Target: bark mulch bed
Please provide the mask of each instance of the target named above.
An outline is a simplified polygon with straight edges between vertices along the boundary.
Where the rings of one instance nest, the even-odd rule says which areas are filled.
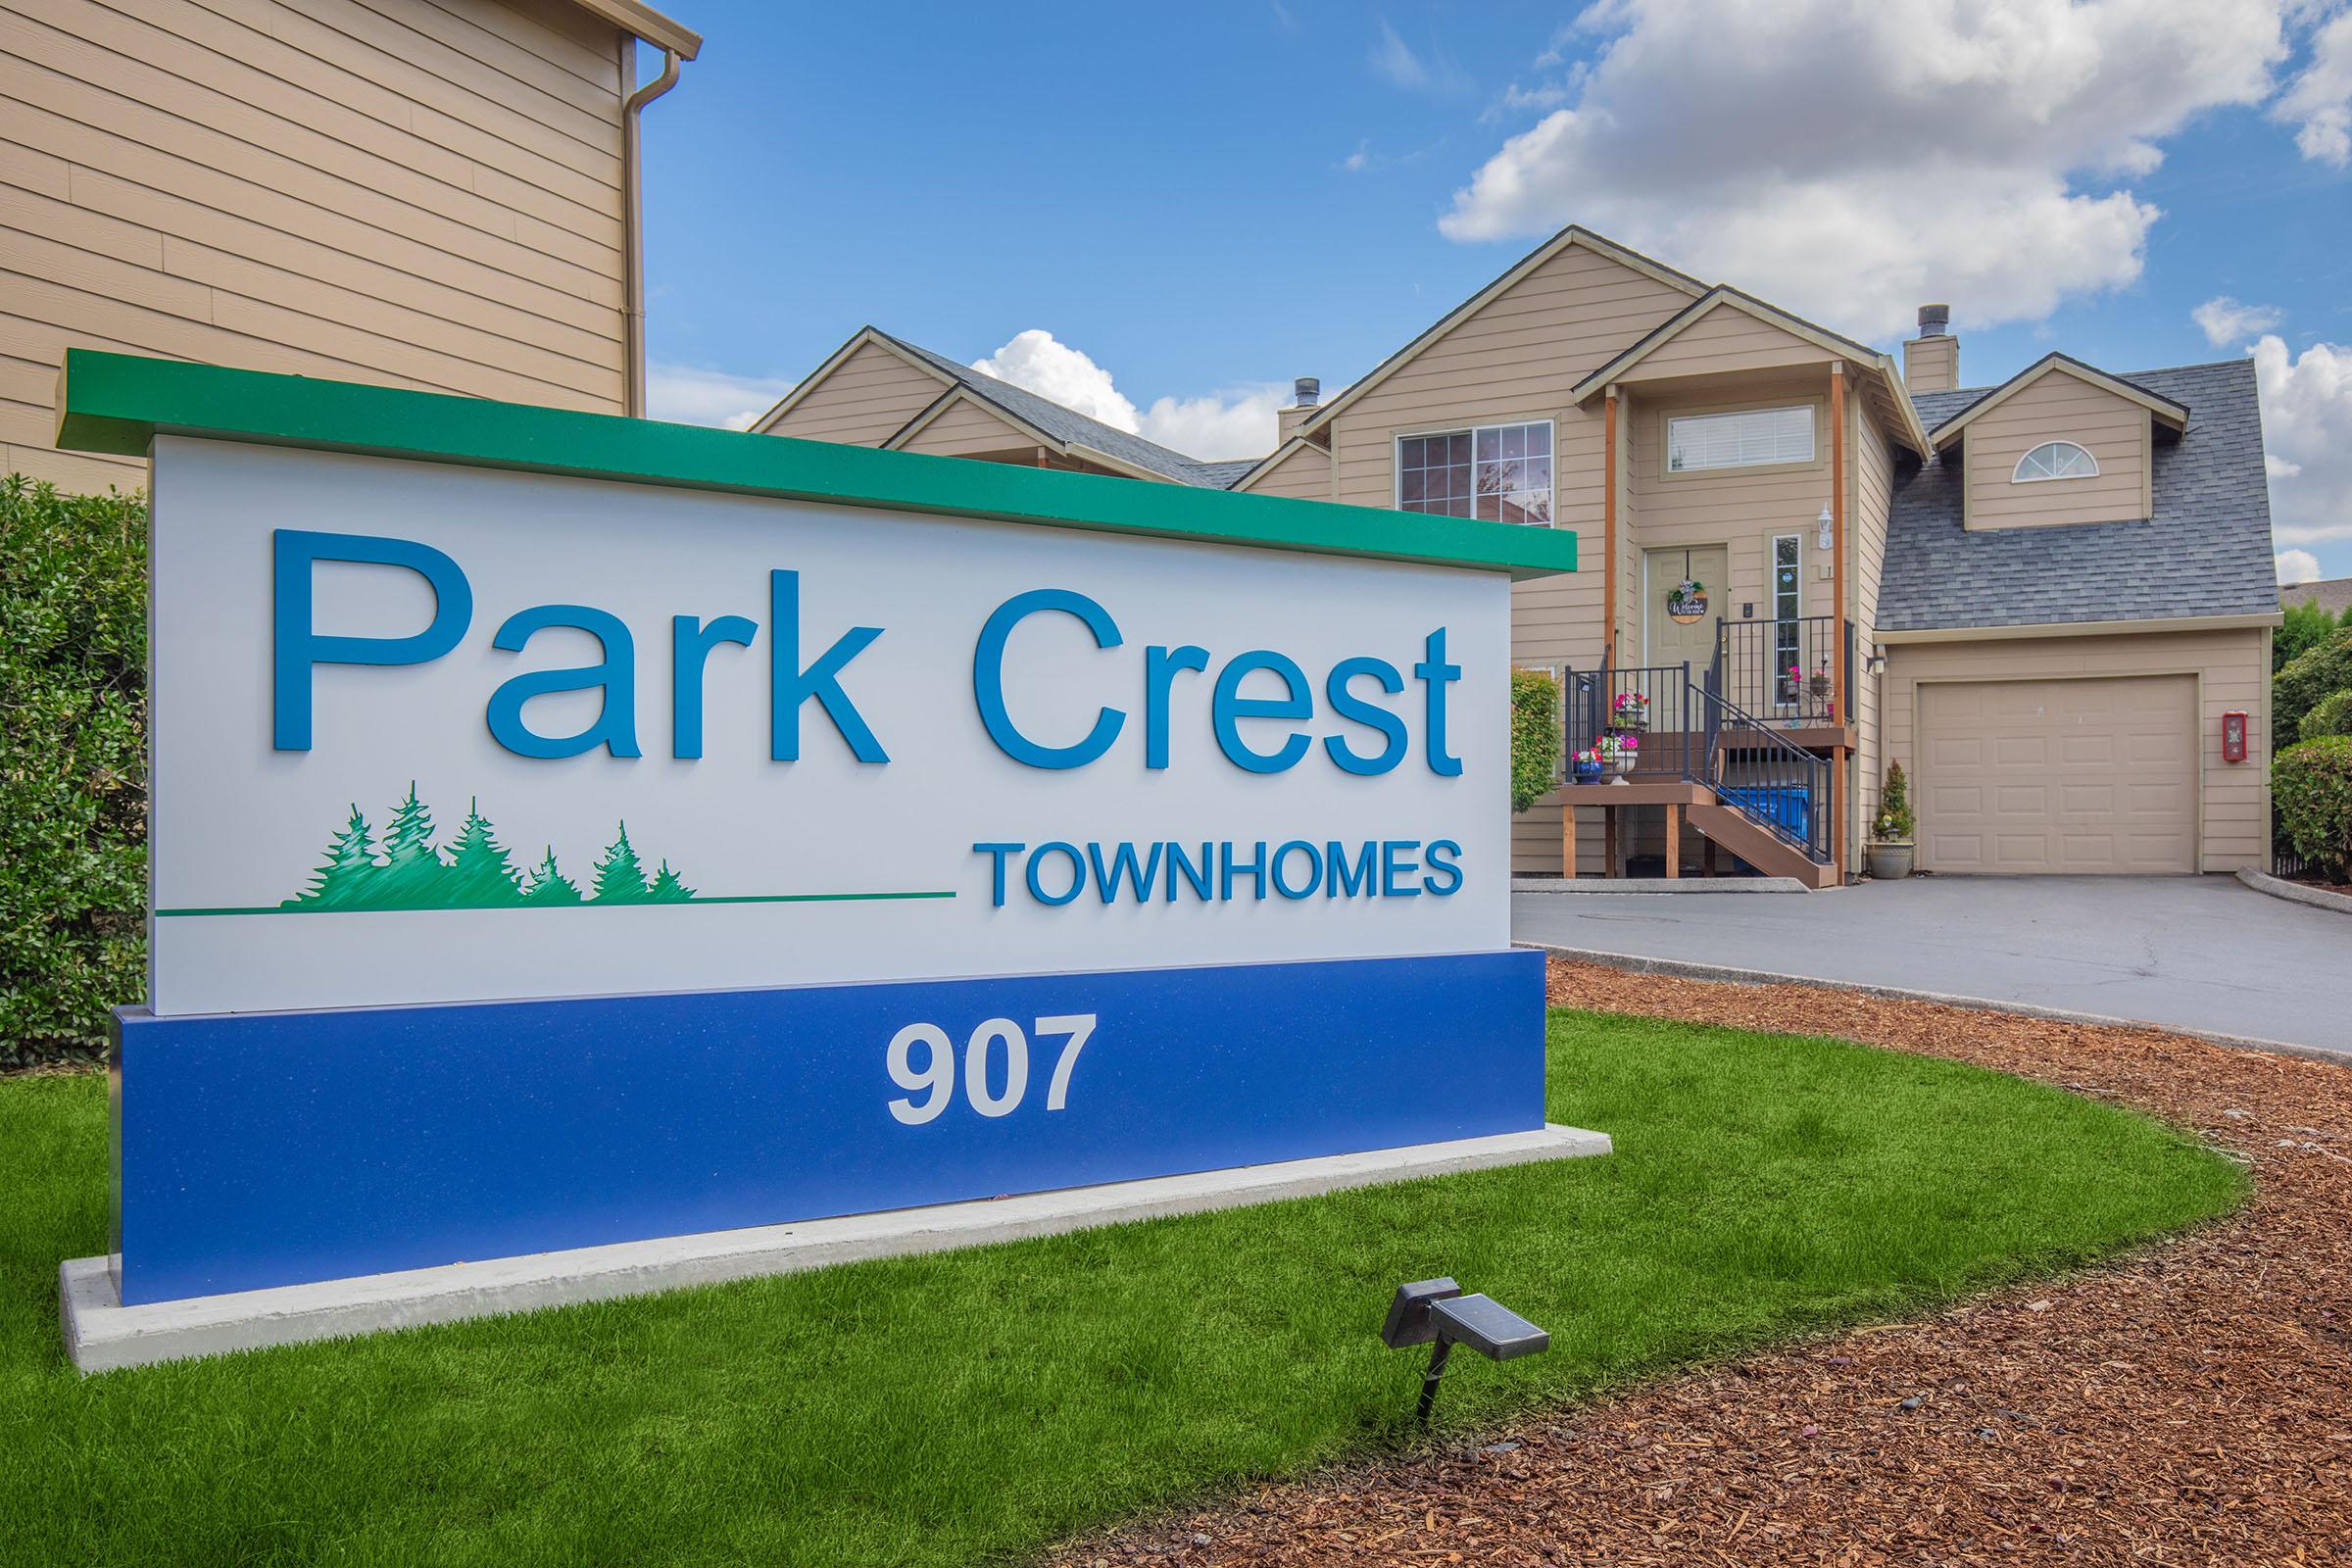
[[[1268,1488],[1233,1505],[1077,1541],[1052,1558],[1064,1568],[1101,1564],[1954,1564],[2030,1562],[2234,1565],[2352,1563],[2352,1069],[2234,1050],[2157,1032],[2074,1025],[1796,986],[1742,986],[1672,980],[1554,959],[1549,998],[1561,1004],[1862,1041],[1978,1063],[2132,1104],[2193,1129],[2251,1162],[2256,1195],[2241,1212],[2104,1270],[1972,1299],[1925,1322],[1863,1330],[1750,1358],[1489,1435],[1480,1445],[1352,1467]]]

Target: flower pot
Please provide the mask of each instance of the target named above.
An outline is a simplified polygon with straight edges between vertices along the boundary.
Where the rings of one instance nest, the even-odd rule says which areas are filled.
[[[1867,847],[1866,856],[1869,873],[1875,880],[1890,880],[1904,878],[1912,873],[1914,858],[1914,843],[1908,842],[1886,841],[1870,843]]]
[[[1613,772],[1620,777],[1630,775],[1635,769],[1637,759],[1636,754],[1624,754],[1615,759],[1613,764]]]
[[[1599,781],[1602,775],[1602,765],[1596,761],[1590,763],[1579,762],[1574,767],[1574,777],[1577,783],[1591,783]]]
[[[1832,678],[1822,674],[1816,674],[1808,678],[1807,686],[1810,693],[1815,699],[1825,699],[1831,695],[1833,688]]]
[[[1646,710],[1631,710],[1618,713],[1613,720],[1613,727],[1619,730],[1636,733],[1645,732],[1648,724],[1648,714]]]

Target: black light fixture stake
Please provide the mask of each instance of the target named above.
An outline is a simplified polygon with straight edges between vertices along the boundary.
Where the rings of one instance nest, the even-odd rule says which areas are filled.
[[[1454,1344],[1464,1344],[1492,1360],[1502,1361],[1548,1348],[1548,1333],[1485,1295],[1466,1295],[1452,1278],[1443,1277],[1399,1286],[1380,1334],[1392,1348],[1429,1343],[1433,1350],[1423,1378],[1416,1410],[1416,1422],[1427,1425]]]

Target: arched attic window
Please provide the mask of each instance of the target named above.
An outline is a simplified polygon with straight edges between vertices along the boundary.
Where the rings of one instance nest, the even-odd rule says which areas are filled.
[[[2039,444],[2020,459],[2013,472],[2012,482],[2027,482],[2097,476],[2099,470],[2096,462],[2083,447],[2074,442],[2061,440]]]

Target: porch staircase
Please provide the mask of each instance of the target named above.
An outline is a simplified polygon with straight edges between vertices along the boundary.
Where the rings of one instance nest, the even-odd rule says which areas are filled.
[[[1568,779],[1560,795],[1564,806],[1667,806],[1710,841],[1764,874],[1793,878],[1816,890],[1838,881],[1834,848],[1835,771],[1830,760],[1792,736],[1793,722],[1762,719],[1724,695],[1721,657],[1709,665],[1635,666],[1564,671],[1563,727]],[[1633,769],[1620,781],[1577,782],[1572,759],[1607,732],[1634,726],[1639,739]],[[1808,726],[1802,736],[1818,737],[1821,726]]]

